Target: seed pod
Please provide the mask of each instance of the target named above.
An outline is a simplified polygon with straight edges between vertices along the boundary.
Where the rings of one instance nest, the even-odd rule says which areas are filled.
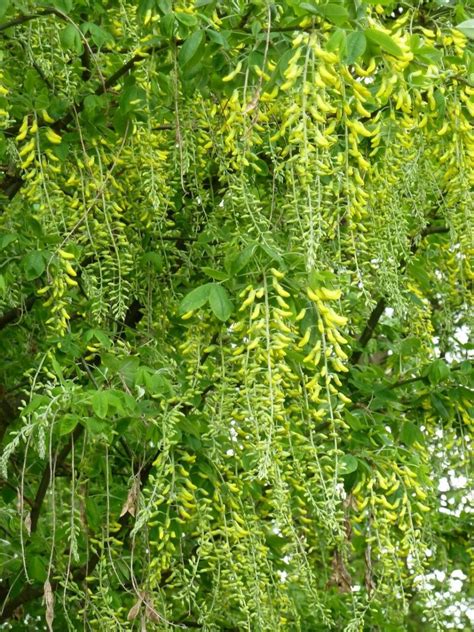
[[[58,248],[58,253],[61,258],[65,260],[71,260],[75,259],[75,256],[73,254],[63,250],[59,249]]]
[[[28,126],[28,116],[25,116],[19,130],[19,134],[16,137],[16,141],[21,141],[25,139],[27,134]]]
[[[71,277],[76,277],[77,275],[76,271],[73,269],[69,262],[66,262],[65,265],[65,269],[68,275],[73,276]]]
[[[235,78],[242,68],[242,61],[239,61],[237,65],[234,70],[227,75],[222,78],[223,83],[224,82],[228,82]]]
[[[48,128],[47,133],[46,131],[46,136],[47,140],[53,144],[60,144],[62,140],[60,136],[54,132],[51,128]]]
[[[325,287],[321,287],[316,290],[316,295],[323,300],[338,300],[341,296],[343,292],[339,289],[333,290]]]

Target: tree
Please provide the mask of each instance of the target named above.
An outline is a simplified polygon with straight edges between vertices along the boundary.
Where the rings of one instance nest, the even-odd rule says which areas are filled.
[[[55,1],[2,0],[0,11],[1,350],[0,609],[4,629],[91,629],[304,630],[436,630],[450,624],[424,578],[434,569],[469,571],[473,551],[468,542],[470,513],[462,490],[452,490],[455,510],[439,495],[439,477],[465,472],[472,441],[472,365],[468,345],[472,241],[471,231],[474,88],[473,23],[461,1],[394,2],[221,0]]]

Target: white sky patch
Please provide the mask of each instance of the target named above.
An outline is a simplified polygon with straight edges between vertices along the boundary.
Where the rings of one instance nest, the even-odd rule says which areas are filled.
[[[284,583],[287,580],[288,574],[286,571],[283,571],[279,570],[278,573],[280,578],[280,582]]]
[[[450,490],[450,487],[448,479],[446,477],[442,477],[439,482],[438,487],[438,491],[442,492],[446,492]]]
[[[461,344],[467,344],[470,338],[470,333],[469,329],[465,324],[464,326],[457,329],[455,335],[456,340]]]

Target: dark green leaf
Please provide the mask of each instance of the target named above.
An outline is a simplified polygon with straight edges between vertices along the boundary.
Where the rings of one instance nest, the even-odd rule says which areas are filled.
[[[14,242],[18,239],[18,235],[17,234],[13,234],[9,233],[11,234],[7,234],[0,236],[0,250],[4,249],[5,248],[9,245]]]
[[[329,21],[335,24],[340,26],[346,23],[348,19],[348,14],[347,10],[344,6],[334,3],[330,3],[326,5],[317,5],[317,12]]]
[[[188,13],[185,13],[181,11],[179,11],[174,14],[176,18],[179,22],[185,26],[190,27],[196,26],[197,22],[197,17]]]
[[[47,568],[45,560],[41,557],[37,555],[27,556],[27,567],[28,573],[32,579],[36,581],[41,583],[45,581],[47,577]]]
[[[302,2],[304,3],[300,3],[299,7],[304,10],[314,15],[318,15],[318,11],[316,6],[307,2]]]
[[[160,30],[162,34],[166,37],[171,38],[174,33],[175,21],[175,17],[173,13],[169,13],[163,17],[160,21]]]
[[[182,314],[195,310],[203,306],[208,301],[210,292],[214,284],[208,283],[196,288],[187,294],[182,300],[179,307],[179,313]]]
[[[409,447],[416,442],[423,444],[424,442],[424,437],[422,431],[413,423],[408,421],[404,423],[399,437],[402,442]]]
[[[439,396],[434,393],[431,393],[430,397],[432,405],[435,410],[440,416],[443,419],[447,420],[451,417],[448,409],[443,401]]]
[[[112,35],[102,28],[96,24],[89,22],[85,22],[81,27],[82,33],[90,33],[93,42],[99,47],[104,45],[113,41]]]
[[[210,306],[213,312],[218,319],[224,322],[229,318],[234,308],[233,304],[230,300],[226,289],[220,285],[214,284],[210,290],[209,301]]]
[[[345,475],[349,474],[357,470],[358,466],[358,462],[357,458],[351,455],[344,455],[339,462],[339,470],[340,474]]]
[[[72,24],[68,24],[60,33],[60,39],[64,49],[70,50],[76,54],[80,54],[82,51],[82,40],[80,32],[77,27]]]
[[[93,418],[88,418],[84,420],[84,422],[86,427],[89,432],[94,435],[97,435],[107,431],[109,426],[105,421]]]
[[[207,29],[206,32],[208,36],[210,41],[215,43],[225,49],[228,48],[229,44],[227,39],[221,32],[212,30],[213,29]]]
[[[68,434],[73,431],[79,422],[79,418],[75,415],[65,415],[60,423],[59,431],[60,435],[64,435]]]
[[[372,42],[380,46],[381,49],[393,56],[398,57],[402,57],[403,53],[401,49],[391,37],[387,34],[377,29],[371,28],[370,29],[366,29],[365,34],[368,39]]]
[[[334,32],[329,39],[326,45],[326,50],[330,52],[338,52],[341,59],[346,50],[346,34],[343,29],[338,28]]]
[[[193,32],[191,36],[187,38],[180,49],[178,57],[179,64],[183,67],[192,63],[196,63],[200,58],[204,52],[205,34],[201,29]]]
[[[165,15],[169,14],[172,10],[172,0],[158,0],[157,4],[162,13]]]
[[[248,246],[235,257],[231,258],[229,262],[226,266],[226,270],[227,269],[231,275],[235,275],[239,273],[251,260],[255,252],[257,245],[255,244],[251,244]]]
[[[37,278],[41,276],[45,270],[46,266],[45,259],[43,255],[40,251],[35,251],[27,254],[23,259],[23,266],[27,280],[32,280]]]
[[[0,18],[4,16],[8,9],[10,4],[10,0],[2,0],[0,3]]]
[[[202,268],[202,270],[205,274],[216,280],[220,281],[224,281],[228,279],[228,275],[226,272],[209,267],[206,266]]]
[[[93,394],[92,400],[92,408],[96,415],[102,419],[106,419],[108,411],[109,401],[108,395],[106,391],[98,391]]]
[[[426,372],[431,383],[433,384],[437,384],[445,380],[449,377],[450,373],[450,369],[446,362],[442,359],[437,359],[429,366]]]
[[[366,48],[366,37],[362,31],[355,31],[350,33],[347,37],[346,44],[346,62],[349,64],[353,64],[364,52]]]
[[[163,258],[159,253],[155,252],[146,252],[142,258],[144,262],[149,263],[154,267],[157,272],[160,272],[163,268]]]

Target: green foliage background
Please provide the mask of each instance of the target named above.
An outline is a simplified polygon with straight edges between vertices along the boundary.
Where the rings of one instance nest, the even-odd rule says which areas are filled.
[[[282,1],[60,0],[50,2],[0,1],[0,433],[0,618],[9,630],[145,630],[444,630],[451,621],[420,578],[434,569],[473,571],[469,508],[462,491],[452,492],[457,510],[440,512],[439,478],[449,471],[466,476],[472,444],[472,346],[463,342],[471,327],[474,70],[474,20],[463,2]]]

